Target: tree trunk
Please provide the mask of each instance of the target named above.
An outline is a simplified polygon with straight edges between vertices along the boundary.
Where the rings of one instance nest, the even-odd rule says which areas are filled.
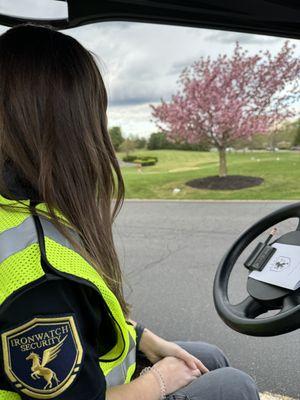
[[[226,177],[227,175],[227,169],[226,152],[226,148],[219,148],[219,177]]]

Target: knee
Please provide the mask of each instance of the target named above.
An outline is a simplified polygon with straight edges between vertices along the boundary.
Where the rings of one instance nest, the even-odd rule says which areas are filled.
[[[240,370],[230,367],[226,367],[228,368],[223,368],[218,371],[221,376],[222,390],[225,394],[224,398],[228,399],[237,400],[258,400],[260,399],[257,387],[255,381],[246,373]]]
[[[225,354],[218,346],[210,344],[209,347],[210,357],[211,363],[213,368],[210,369],[215,369],[225,367],[229,367],[230,365],[230,363],[227,356]]]

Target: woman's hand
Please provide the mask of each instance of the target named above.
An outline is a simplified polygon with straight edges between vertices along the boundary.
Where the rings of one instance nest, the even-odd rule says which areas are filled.
[[[205,373],[209,371],[200,360],[189,353],[181,347],[175,343],[166,340],[156,335],[152,332],[147,329],[145,329],[141,337],[139,348],[153,364],[165,357],[172,356],[180,359],[184,361],[189,368],[194,369],[198,369],[201,373]]]
[[[176,357],[168,356],[155,363],[155,368],[159,370],[164,380],[166,388],[166,395],[174,392],[177,390],[182,388],[201,376],[201,373],[198,368],[192,369],[188,367],[186,363],[182,360]]]

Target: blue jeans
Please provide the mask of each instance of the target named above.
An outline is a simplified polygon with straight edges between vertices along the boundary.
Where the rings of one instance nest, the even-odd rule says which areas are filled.
[[[168,400],[260,400],[258,390],[254,381],[249,375],[242,371],[231,367],[227,358],[223,352],[216,346],[199,341],[174,341],[180,346],[203,362],[203,363],[209,370],[209,372],[199,377],[184,387],[166,396]],[[144,365],[139,364],[140,360],[137,354],[137,364],[140,370]]]

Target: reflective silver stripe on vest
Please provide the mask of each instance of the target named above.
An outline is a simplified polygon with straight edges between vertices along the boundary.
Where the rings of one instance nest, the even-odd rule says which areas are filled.
[[[38,239],[33,217],[29,215],[21,224],[16,227],[6,230],[0,234],[0,263],[2,263],[5,259],[18,252],[23,250],[27,247],[34,243],[38,243]],[[44,217],[40,217],[41,222],[45,236],[49,237],[58,243],[73,250],[75,249],[71,244],[56,228],[53,223],[49,221]],[[75,231],[68,227],[66,227],[68,231],[75,239],[75,240],[79,241],[79,235]]]
[[[74,250],[74,248],[71,244],[57,229],[52,222],[51,222],[44,218],[40,218],[44,233],[44,235],[49,237],[55,241],[63,246],[67,247]],[[66,227],[68,233],[78,242],[80,242],[80,240],[79,235],[75,231],[68,227]]]
[[[37,235],[33,219],[34,218],[30,217],[25,219],[21,224],[16,227],[9,229],[5,231],[0,234],[0,262],[2,263],[5,259],[18,252],[24,249],[30,245],[37,242]]]
[[[108,387],[110,387],[115,386],[120,384],[124,384],[125,380],[126,380],[127,372],[130,366],[136,362],[136,348],[135,343],[131,335],[132,334],[129,334],[130,338],[130,344],[128,353],[124,360],[117,366],[112,369],[110,373],[105,376],[106,382]]]

